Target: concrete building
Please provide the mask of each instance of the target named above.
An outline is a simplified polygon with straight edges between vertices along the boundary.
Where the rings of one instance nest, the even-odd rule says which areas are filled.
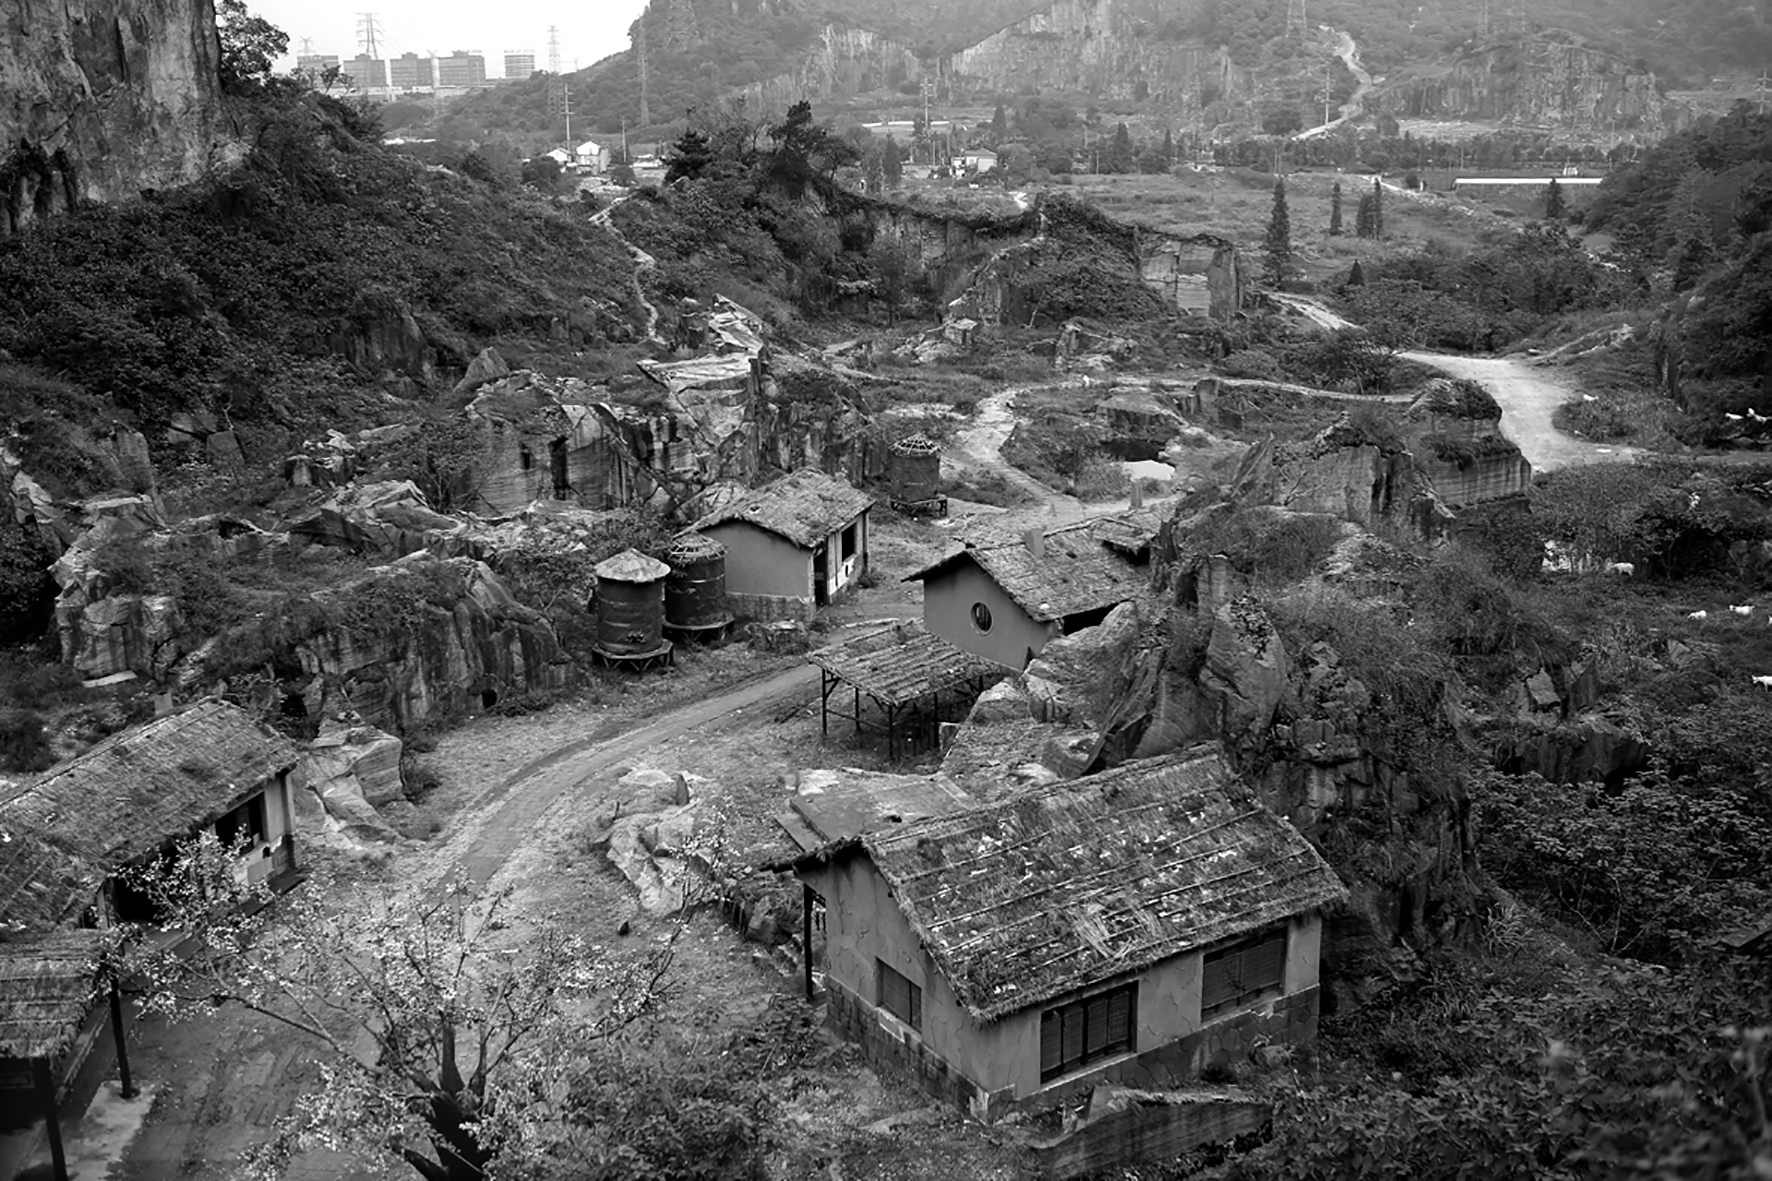
[[[432,88],[435,84],[433,61],[429,56],[422,57],[412,52],[408,52],[389,61],[392,86],[398,89]]]
[[[304,73],[311,73],[319,76],[332,68],[342,68],[340,57],[335,54],[304,54],[297,57],[297,70]]]
[[[859,1044],[868,1060],[906,1070],[925,1090],[989,1121],[1015,1109],[1044,1110],[1108,1082],[1153,1089],[1183,1085],[1213,1061],[1244,1061],[1259,1044],[1308,1044],[1317,1029],[1322,909],[1347,897],[1336,874],[1303,836],[1234,775],[1214,747],[1021,791],[991,804],[969,806],[941,783],[896,788],[889,818],[870,805],[848,808],[855,831],[832,838],[807,811],[783,823],[804,849],[794,871],[807,888],[808,916],[822,902],[827,1023]]]
[[[441,87],[468,88],[484,86],[486,82],[486,71],[484,55],[475,52],[456,50],[448,57],[436,58],[437,85]]]
[[[760,620],[807,619],[853,586],[868,569],[868,514],[875,500],[844,481],[808,467],[787,475],[710,513],[686,530],[713,538],[727,547],[727,594],[736,615]]]
[[[503,74],[507,80],[518,80],[527,79],[536,72],[536,56],[533,51],[512,51],[506,50],[503,59]]]
[[[572,153],[576,167],[594,174],[600,174],[608,170],[610,155],[609,148],[593,140],[587,140],[577,146]]]
[[[349,77],[351,88],[359,91],[386,88],[388,84],[387,64],[384,60],[360,54],[342,65],[343,72]]]
[[[1140,560],[1148,560],[1148,547],[1158,525],[1149,513],[1129,513],[1042,532],[1035,529],[1020,541],[968,547],[906,577],[924,583],[923,620],[928,630],[962,649],[1014,669],[1025,669],[1051,638],[1097,624],[1112,608],[1139,596],[1148,578]]]

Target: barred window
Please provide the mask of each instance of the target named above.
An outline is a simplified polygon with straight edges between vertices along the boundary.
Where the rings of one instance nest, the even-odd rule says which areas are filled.
[[[1088,1063],[1130,1051],[1133,1047],[1133,1013],[1136,1007],[1136,982],[1071,1003],[1044,1011],[1041,1022],[1041,1080],[1049,1081],[1078,1069]]]
[[[1203,958],[1202,1013],[1207,1014],[1248,1002],[1281,989],[1286,956],[1286,928],[1279,927],[1232,945],[1209,952]]]
[[[917,1031],[921,1033],[922,991],[919,985],[911,982],[902,974],[876,959],[877,1005],[890,1013]]]

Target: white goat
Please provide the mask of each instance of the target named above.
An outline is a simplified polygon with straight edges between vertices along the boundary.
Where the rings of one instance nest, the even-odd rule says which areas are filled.
[[[1763,424],[1772,420],[1762,415],[1756,409],[1749,407],[1746,411],[1747,416],[1754,422]]]
[[[1772,690],[1772,675],[1751,676],[1752,684],[1763,689]]]
[[[1705,610],[1698,610],[1687,614],[1686,618],[1702,623],[1708,619],[1708,612]]]
[[[1750,605],[1735,605],[1731,604],[1728,609],[1734,614],[1738,616],[1745,617],[1751,616],[1754,608]]]
[[[1605,572],[1625,577],[1633,576],[1635,571],[1634,563],[1628,562],[1611,562],[1605,568]]]
[[[1726,420],[1733,422],[1738,422],[1743,421],[1743,415],[1725,412],[1724,416]]]
[[[1582,401],[1585,403],[1591,403],[1598,400],[1595,395],[1587,394],[1582,394]]]

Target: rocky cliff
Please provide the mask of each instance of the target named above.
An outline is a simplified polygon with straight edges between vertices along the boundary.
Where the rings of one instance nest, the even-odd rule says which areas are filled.
[[[14,0],[0,15],[0,138],[9,153],[0,164],[0,237],[82,200],[110,201],[193,180],[203,171],[220,138],[222,114],[218,70],[219,48],[212,0]]]
[[[1674,129],[1680,123],[1680,110],[1666,101],[1654,76],[1613,55],[1570,40],[1541,38],[1492,44],[1442,68],[1413,72],[1381,88],[1368,102],[1370,108],[1400,118],[1490,120],[1556,128],[1633,129],[1655,137]]]
[[[1196,110],[1219,100],[1248,97],[1254,90],[1254,72],[1234,64],[1223,49],[1166,40],[1156,35],[1150,4],[1129,0],[1062,0],[1015,23],[944,60],[941,69],[955,87],[966,90],[1018,92],[1032,85],[1040,90],[1079,91],[1120,101],[1151,101],[1179,110]]]
[[[779,111],[802,99],[829,100],[877,90],[896,90],[902,82],[923,80],[924,69],[910,48],[869,30],[827,24],[806,54],[791,70],[748,86],[741,91],[748,110]]]

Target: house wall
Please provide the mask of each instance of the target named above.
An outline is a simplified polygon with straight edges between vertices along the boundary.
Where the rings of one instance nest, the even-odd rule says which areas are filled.
[[[840,1033],[861,1045],[871,1061],[905,1069],[927,1090],[989,1120],[1014,1107],[1043,1108],[1084,1093],[1104,1081],[1151,1089],[1192,1080],[1210,1062],[1244,1060],[1263,1042],[1305,1045],[1316,1036],[1321,920],[1313,914],[1291,920],[1281,995],[1201,1023],[1202,950],[1179,955],[1135,974],[1121,975],[988,1024],[975,1022],[924,950],[891,896],[889,886],[865,857],[851,857],[803,876],[825,900],[827,1021]],[[1134,1051],[1044,1084],[1040,1081],[1040,1021],[1044,1010],[1133,981],[1138,983]],[[916,1032],[875,1006],[877,958],[922,988],[922,1030]]]
[[[1036,655],[1058,631],[1053,624],[1032,619],[986,572],[972,561],[967,561],[924,581],[923,617],[926,629],[968,651],[1017,670],[1026,666],[1030,649]],[[982,634],[971,623],[971,607],[982,601],[992,613],[992,629]]]
[[[726,585],[730,595],[766,595],[810,600],[813,596],[811,552],[777,535],[744,522],[730,521],[701,531],[727,546]]]

